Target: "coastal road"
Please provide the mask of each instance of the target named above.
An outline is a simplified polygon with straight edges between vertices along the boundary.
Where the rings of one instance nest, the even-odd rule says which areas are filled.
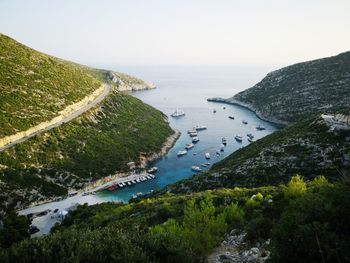
[[[103,84],[104,88],[104,91],[97,97],[92,101],[86,105],[60,121],[57,122],[43,129],[26,136],[23,137],[17,140],[5,145],[1,147],[0,148],[0,152],[1,152],[17,144],[25,141],[35,136],[50,130],[59,126],[67,122],[68,122],[84,113],[92,108],[102,101],[109,93],[111,89],[110,85],[109,85],[105,83]]]

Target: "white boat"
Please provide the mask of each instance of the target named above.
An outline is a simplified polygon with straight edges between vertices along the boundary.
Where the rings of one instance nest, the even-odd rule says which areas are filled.
[[[248,138],[253,139],[254,137],[254,135],[250,133],[248,133],[247,136]]]
[[[243,120],[242,123],[246,125],[247,124],[249,123],[245,120]]]
[[[222,144],[225,145],[227,144],[227,140],[224,136],[222,139]]]
[[[236,141],[241,142],[243,141],[243,137],[238,135],[236,135],[235,138]]]
[[[192,143],[188,143],[190,144],[186,144],[185,149],[186,147],[186,150],[192,149],[194,146],[194,144]]]
[[[148,172],[146,173],[150,173],[151,174],[157,172],[158,168],[156,167],[152,167],[146,171]]]
[[[127,185],[131,186],[133,184],[129,181],[128,180]]]
[[[220,149],[221,152],[223,152],[225,147],[225,145],[223,144],[221,144]]]
[[[256,129],[262,131],[260,130],[265,130],[266,128],[264,126],[260,125],[259,124],[256,128]]]
[[[192,166],[191,169],[196,172],[200,172],[202,169],[198,166]]]
[[[189,133],[189,136],[192,137],[197,137],[198,135],[198,133],[196,131],[194,132]]]
[[[182,151],[178,151],[177,156],[179,156],[179,157],[187,154],[187,150],[180,150]]]
[[[170,115],[172,116],[170,117],[180,117],[185,115],[185,112],[182,110],[178,110],[178,109]]]
[[[191,129],[193,130],[188,130],[187,133],[189,134],[197,132],[195,129]]]
[[[193,137],[192,139],[192,143],[196,143],[199,142],[199,138],[197,137]]]
[[[206,159],[210,159],[210,153],[205,153],[205,157]]]
[[[235,117],[231,115],[227,118],[234,119],[235,119]]]
[[[206,126],[202,125],[198,125],[193,128],[197,131],[205,130],[208,128]]]
[[[148,175],[152,178],[150,179],[154,179],[155,177],[155,175],[151,174]]]

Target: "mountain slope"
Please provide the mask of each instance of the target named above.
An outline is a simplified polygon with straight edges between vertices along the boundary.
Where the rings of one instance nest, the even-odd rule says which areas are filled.
[[[38,52],[24,46],[5,36],[1,35],[1,41],[2,59],[7,63],[2,63],[0,80],[2,92],[0,93],[2,110],[0,114],[3,126],[3,134],[14,132],[22,128],[27,128],[38,122],[49,120],[63,107],[92,93],[94,89],[100,87],[102,82],[109,83],[111,90],[104,100],[78,117],[54,129],[36,136],[0,152],[0,211],[12,207],[22,208],[32,202],[65,195],[69,189],[78,189],[97,179],[120,172],[128,170],[127,163],[132,161],[139,165],[148,157],[159,151],[169,136],[173,134],[165,116],[159,111],[126,94],[119,91],[123,83],[123,90],[127,85],[148,88],[148,84],[141,80],[125,74],[104,70],[95,69],[57,59]],[[16,114],[16,110],[23,112],[21,119]],[[23,114],[29,111],[37,118],[32,118],[30,114]],[[114,81],[113,76],[118,76],[118,81]],[[11,93],[15,90],[24,92]],[[35,73],[23,74],[28,71]],[[81,84],[83,88],[79,89]]]
[[[254,86],[228,99],[219,99],[217,100],[230,103],[241,104],[252,109],[262,118],[276,122],[285,124],[293,122],[301,121],[312,116],[316,116],[321,113],[336,112],[349,114],[350,102],[349,96],[350,92],[350,52],[346,52],[335,56],[296,64],[271,72],[267,76]]]
[[[349,175],[350,167],[350,130],[346,131],[329,131],[329,127],[322,118],[316,118],[295,124],[278,131],[259,140],[235,152],[221,161],[213,165],[209,172],[202,173],[169,186],[161,191],[161,193],[169,191],[174,193],[185,192],[199,191],[221,187],[233,187],[237,186],[250,187],[254,187],[264,185],[277,185],[281,183],[285,183],[293,176],[298,174],[309,180],[322,174],[332,181],[339,179],[344,175]]]

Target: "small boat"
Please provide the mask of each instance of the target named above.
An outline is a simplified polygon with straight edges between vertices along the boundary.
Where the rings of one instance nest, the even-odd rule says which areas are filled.
[[[136,180],[137,183],[140,183],[140,179],[138,177]]]
[[[247,136],[248,138],[253,139],[254,137],[254,135],[250,133],[248,133]]]
[[[187,134],[188,133],[189,134],[197,132],[195,129],[191,129],[193,130],[188,130]]]
[[[250,143],[254,141],[252,138],[248,138],[248,140]]]
[[[177,156],[179,156],[179,157],[187,154],[187,150],[181,150],[183,151],[178,151]]]
[[[224,111],[226,108],[227,107],[223,107]]]
[[[206,159],[210,159],[210,153],[205,153],[205,157]]]
[[[170,117],[180,117],[185,115],[185,112],[181,110],[178,110],[178,109],[170,115],[172,116]]]
[[[220,149],[221,152],[223,152],[225,147],[225,145],[223,144],[221,144]]]
[[[197,137],[198,135],[198,133],[196,132],[193,132],[189,133],[189,136],[192,137]]]
[[[231,119],[235,119],[235,117],[231,115],[227,118]]]
[[[136,180],[132,180],[132,183],[135,184],[137,183]]]
[[[188,143],[190,144],[186,144],[185,149],[186,147],[186,150],[192,149],[194,146],[194,144],[192,143]]]
[[[245,120],[243,120],[242,123],[246,125],[247,124],[249,123]]]
[[[193,128],[197,131],[205,130],[208,128],[206,126],[202,125],[197,125],[197,126]]]
[[[118,183],[118,185],[121,189],[124,185],[122,183]]]
[[[155,175],[151,174],[148,175],[152,178],[150,179],[154,179],[155,177]]]
[[[192,139],[192,143],[196,143],[199,142],[199,138],[197,137],[193,137]]]
[[[152,167],[146,171],[148,172],[146,173],[150,173],[151,174],[157,172],[158,168],[156,167]]]
[[[262,130],[265,130],[267,128],[263,127],[265,126],[259,125],[255,128],[260,131]]]
[[[198,166],[192,166],[191,169],[196,172],[200,172],[202,169]]]
[[[216,110],[214,108],[213,113],[216,113]]]
[[[225,145],[227,144],[227,140],[224,136],[222,139],[222,144]]]
[[[132,184],[130,180],[129,182],[128,180],[127,185],[131,186]]]
[[[242,136],[236,135],[235,138],[236,141],[240,142],[244,141],[243,140]]]
[[[218,149],[216,152],[217,157],[218,156],[220,155],[220,151]]]

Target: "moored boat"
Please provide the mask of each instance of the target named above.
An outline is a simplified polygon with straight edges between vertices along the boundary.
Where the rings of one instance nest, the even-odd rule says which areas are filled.
[[[245,120],[243,120],[242,123],[246,125],[247,124],[249,123]]]
[[[188,143],[190,144],[186,144],[185,149],[186,147],[186,150],[192,149],[194,146],[194,144],[192,143]]]
[[[225,145],[227,144],[227,140],[224,136],[222,139],[222,144]]]
[[[152,167],[146,171],[148,172],[146,173],[150,173],[151,174],[157,172],[158,168],[156,167]]]
[[[205,130],[208,128],[206,126],[202,125],[198,125],[193,128],[197,131]]]
[[[223,144],[221,144],[220,149],[221,152],[223,152],[225,147],[225,145]]]
[[[202,169],[198,166],[192,166],[191,169],[196,172],[200,172]]]
[[[180,117],[185,115],[185,112],[182,110],[178,110],[178,109],[170,115],[172,116],[170,117]]]
[[[253,138],[248,138],[248,139],[249,142],[253,142],[254,141]]]
[[[235,117],[231,115],[227,117],[230,119],[235,119]]]
[[[187,154],[187,151],[185,150],[180,150],[182,151],[178,151],[177,156],[179,156],[179,157]]]
[[[206,152],[208,153],[205,153],[205,157],[206,159],[210,159],[210,153]]]
[[[193,137],[192,139],[192,143],[196,143],[199,142],[199,138],[197,137]]]
[[[250,133],[248,133],[247,136],[248,138],[253,139],[254,137],[254,135]]]
[[[236,135],[235,138],[236,141],[241,142],[243,141],[243,137],[239,135]]]
[[[191,137],[195,137],[198,136],[198,133],[196,131],[194,132],[189,133],[190,138]]]
[[[265,126],[259,125],[255,128],[260,131],[262,130],[265,130],[267,128],[263,127]]]

